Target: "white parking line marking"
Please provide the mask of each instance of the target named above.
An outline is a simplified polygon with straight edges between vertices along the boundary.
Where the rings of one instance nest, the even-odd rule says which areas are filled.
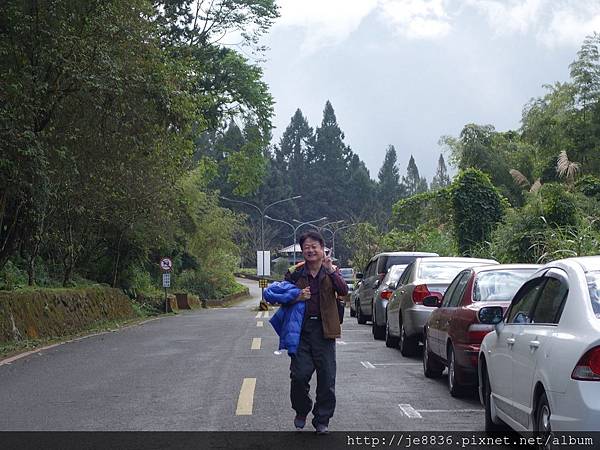
[[[416,410],[420,413],[458,413],[462,412],[467,413],[480,413],[485,410],[482,408],[480,409],[457,409],[453,410],[435,409],[425,410],[427,409],[422,409]]]
[[[418,418],[418,419],[422,418],[422,415],[409,404],[400,404],[398,405],[404,414],[409,418]]]
[[[361,364],[366,368],[371,369],[375,369],[375,366],[369,362],[367,361],[361,361]]]
[[[251,350],[260,350],[261,346],[261,343],[262,339],[260,338],[253,338],[251,348]]]
[[[263,327],[264,322],[262,321],[258,321],[257,323],[257,327]]]
[[[422,366],[422,363],[375,363],[372,365],[377,366]]]
[[[258,312],[256,316],[257,319],[262,317],[262,312]]]
[[[241,387],[236,410],[236,415],[252,415],[253,405],[253,400],[256,383],[256,378],[244,378],[243,382]]]
[[[263,315],[263,318],[269,318],[269,312],[267,311],[265,311]]]
[[[336,340],[336,344],[339,345],[345,345],[348,343],[344,342],[346,341]]]

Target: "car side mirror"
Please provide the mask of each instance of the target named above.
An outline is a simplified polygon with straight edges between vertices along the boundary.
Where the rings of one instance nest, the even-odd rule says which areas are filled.
[[[491,306],[489,307],[484,307],[479,310],[478,315],[479,322],[483,324],[487,324],[496,325],[502,322],[503,318],[503,311],[502,307],[498,306]]]
[[[429,307],[440,307],[442,302],[440,298],[438,296],[430,295],[432,296],[428,296],[423,299],[423,305]]]
[[[355,277],[357,277],[355,278],[359,280],[363,279],[364,275],[363,277],[363,273],[357,273]]]

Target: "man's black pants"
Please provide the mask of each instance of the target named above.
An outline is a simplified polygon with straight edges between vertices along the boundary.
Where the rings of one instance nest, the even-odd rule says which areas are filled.
[[[326,339],[323,334],[321,320],[307,317],[304,321],[300,343],[296,354],[292,355],[290,368],[291,386],[290,396],[293,409],[301,416],[306,416],[312,408],[312,400],[309,393],[310,387],[309,383],[315,370],[317,374],[316,400],[312,411],[314,416],[313,425],[319,423],[327,425],[334,412],[336,403],[335,390],[336,364],[336,346],[335,339]]]

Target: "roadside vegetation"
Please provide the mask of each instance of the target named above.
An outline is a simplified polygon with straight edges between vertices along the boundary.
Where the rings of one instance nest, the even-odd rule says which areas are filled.
[[[596,33],[586,38],[570,67],[570,80],[545,86],[546,95],[532,99],[524,106],[519,129],[500,132],[491,124],[466,124],[458,137],[442,136],[439,141],[445,156],[440,155],[436,174],[430,183],[420,176],[414,157],[410,156],[406,173],[403,177],[398,170],[398,154],[393,145],[389,146],[376,180],[372,180],[364,164],[344,142],[344,134],[337,122],[332,104],[326,103],[321,124],[313,131],[299,109],[269,156],[267,177],[258,192],[258,204],[264,204],[294,194],[302,194],[302,199],[281,204],[270,215],[276,218],[310,220],[326,215],[331,221],[344,219],[344,223],[330,228],[354,224],[336,236],[335,257],[360,270],[377,251],[402,250],[432,251],[444,255],[465,255],[494,258],[501,262],[526,262],[539,263],[570,256],[598,254],[600,249],[600,36]],[[291,228],[266,221],[267,249],[291,245]],[[250,245],[241,247],[246,267],[254,266],[253,250],[260,244],[255,230],[260,230],[258,218],[254,216],[244,241]],[[452,181],[448,174],[446,159],[458,172]],[[229,126],[219,142],[224,143],[234,131]],[[324,236],[330,246],[332,236],[325,231]],[[408,157],[410,150],[404,149],[400,152]],[[228,189],[225,180],[221,179],[224,191]],[[235,210],[247,211],[242,205]]]
[[[0,20],[0,262],[0,289],[21,289],[27,286],[82,286],[94,282],[153,295],[160,284],[159,258],[168,256],[174,260],[174,286],[210,299],[238,290],[232,274],[240,258],[234,239],[245,227],[243,217],[220,206],[213,181],[223,170],[236,193],[245,195],[255,190],[265,172],[266,160],[262,154],[269,140],[273,102],[256,61],[264,50],[256,43],[278,14],[274,1],[220,0],[205,3],[188,0],[150,0],[69,2],[54,0],[45,2],[9,0],[3,4]],[[244,145],[237,152],[214,151],[204,141],[232,120],[244,130]],[[222,39],[235,36],[235,47],[222,44]]]
[[[216,0],[210,3],[187,0],[96,0],[85,2],[8,0],[0,21],[0,289],[11,290],[32,287],[82,286],[99,283],[124,289],[132,297],[161,295],[159,258],[170,257],[174,262],[172,286],[206,298],[218,298],[239,291],[232,274],[240,267],[254,267],[261,242],[261,218],[248,206],[222,199],[226,197],[262,206],[298,194],[303,198],[279,204],[268,213],[279,220],[313,220],[326,215],[330,221],[345,220],[332,228],[354,224],[336,235],[335,257],[359,269],[379,250],[416,250],[491,257],[503,262],[541,262],[560,257],[598,253],[600,234],[600,34],[587,37],[570,67],[570,80],[546,86],[547,93],[524,106],[520,129],[499,132],[490,124],[466,124],[458,137],[444,136],[436,174],[430,182],[421,176],[411,150],[389,146],[375,180],[357,154],[347,143],[331,102],[325,100],[322,121],[314,128],[298,108],[278,142],[272,142],[273,101],[258,64],[265,53],[259,39],[279,16],[275,0]],[[264,219],[265,248],[275,250],[293,242],[291,227]],[[399,174],[398,160],[409,161],[405,175]],[[445,161],[459,171],[451,181]],[[329,245],[333,236],[324,233]]]

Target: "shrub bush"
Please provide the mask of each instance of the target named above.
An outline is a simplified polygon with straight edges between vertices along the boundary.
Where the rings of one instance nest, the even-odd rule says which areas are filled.
[[[577,191],[588,197],[592,197],[600,200],[600,178],[591,175],[587,175],[580,178],[575,184]]]
[[[575,197],[572,193],[568,192],[564,185],[556,183],[549,183],[542,185],[539,193],[541,200],[543,215],[548,224],[555,226],[576,226],[578,222],[578,211]]]
[[[490,239],[493,231],[496,226],[502,219],[506,203],[492,184],[488,176],[479,170],[471,168],[461,172],[451,186],[452,196],[454,232],[457,239],[459,252],[464,255],[470,255],[473,248]]]

